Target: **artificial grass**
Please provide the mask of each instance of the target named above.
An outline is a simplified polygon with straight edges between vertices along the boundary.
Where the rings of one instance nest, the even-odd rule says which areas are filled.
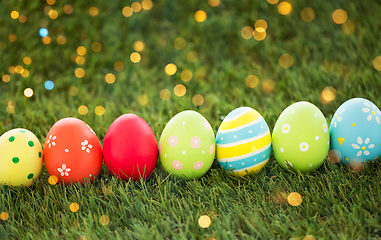
[[[82,119],[92,127],[102,142],[108,128],[117,117],[125,113],[135,113],[147,121],[158,139],[166,123],[178,112],[189,109],[196,110],[206,117],[216,132],[224,116],[237,107],[250,106],[261,112],[271,130],[280,113],[291,103],[302,100],[310,101],[321,109],[329,122],[338,106],[351,97],[365,97],[380,106],[381,75],[371,64],[381,51],[378,14],[381,10],[380,2],[358,1],[290,1],[294,10],[285,17],[276,11],[279,4],[271,5],[266,0],[223,1],[216,7],[212,7],[205,1],[154,1],[152,9],[140,11],[127,18],[122,15],[123,6],[130,6],[132,2],[106,1],[59,1],[50,7],[58,11],[58,19],[50,19],[44,12],[46,1],[3,1],[0,10],[0,75],[10,74],[10,82],[1,82],[0,133],[19,127],[29,129],[43,142],[51,126],[62,117],[76,117]],[[30,188],[0,186],[0,212],[9,212],[9,219],[0,223],[0,238],[9,239],[132,239],[204,239],[210,237],[217,239],[303,239],[307,234],[322,239],[379,239],[380,223],[379,201],[381,197],[379,163],[368,164],[362,172],[355,172],[343,166],[326,161],[320,169],[312,173],[304,174],[282,169],[273,158],[260,174],[237,178],[224,173],[216,164],[201,180],[181,181],[167,174],[159,163],[152,176],[145,182],[127,182],[111,177],[104,166],[101,175],[93,184],[76,185],[49,185],[46,169]],[[245,25],[253,26],[259,18],[268,22],[267,37],[262,41],[241,38],[241,30]],[[354,32],[348,33],[332,21],[332,12],[339,8],[344,9],[355,26]],[[129,57],[133,50],[133,43],[139,40],[145,44],[140,63],[132,63]],[[332,85],[337,91],[336,99],[324,105],[320,99],[321,90]],[[46,19],[52,43],[44,45],[39,34],[41,19]],[[297,208],[289,205],[285,198],[291,192],[299,192],[304,200]],[[312,22],[304,22],[299,15],[304,7],[312,7],[317,15]],[[78,46],[86,46],[85,63],[80,66],[72,59]],[[295,63],[285,70],[279,64],[279,57],[284,53],[291,54]],[[29,77],[9,73],[9,67],[21,65],[30,71]],[[259,85],[252,89],[245,85],[246,76],[253,74],[259,77]],[[212,218],[210,228],[202,229],[197,222],[199,217],[206,214]],[[173,88],[181,83],[188,89],[184,97],[176,97]],[[201,8],[208,16],[205,22],[197,23],[193,14]],[[24,24],[9,16],[13,9],[28,17]],[[177,72],[172,76],[165,75],[164,68],[169,62],[177,65]],[[181,80],[181,72],[185,69],[192,70],[193,78],[188,82]],[[174,48],[174,40],[180,37],[187,41],[184,50]],[[195,106],[191,99],[196,93],[202,95],[205,102],[200,106]],[[160,91],[168,88],[172,93],[170,99],[165,101],[160,98]],[[186,56],[189,51],[196,51],[199,57],[196,62],[189,62]],[[104,77],[107,73],[114,73],[117,80],[112,84],[105,83]],[[102,50],[98,52],[91,51],[91,44],[96,41],[102,43]],[[74,72],[79,66],[87,72],[83,78],[75,77]],[[46,80],[52,80],[56,85],[50,92],[43,87]],[[99,218],[106,214],[111,220],[107,226],[100,225]],[[64,4],[71,4],[75,10],[70,15],[63,12]],[[95,18],[88,14],[90,6],[97,6],[99,13]],[[104,116],[95,115],[94,108],[100,105],[105,108]],[[124,70],[119,72],[113,68],[116,61],[124,62]],[[71,202],[77,202],[81,209],[75,213],[69,210]],[[23,90],[28,87],[35,91],[31,98],[24,97]],[[274,89],[266,93],[267,79],[273,79]],[[55,39],[60,35],[66,36],[66,43],[60,46]],[[89,110],[85,115],[79,114],[78,107],[85,104]],[[23,64],[25,55],[33,59],[30,65]],[[14,113],[7,113],[8,104],[14,105]],[[18,37],[15,42],[8,41],[10,33]],[[72,87],[77,88],[78,94],[69,94]]]

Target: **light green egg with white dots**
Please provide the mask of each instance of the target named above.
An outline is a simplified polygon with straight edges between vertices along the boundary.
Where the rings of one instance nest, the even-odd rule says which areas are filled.
[[[13,129],[3,134],[0,138],[0,184],[3,184],[15,186],[24,186],[28,187],[32,184],[34,179],[38,178],[41,172],[43,164],[42,148],[40,142],[34,134],[28,130],[20,128]]]
[[[181,179],[186,180],[196,179],[202,177],[210,168],[213,163],[215,155],[215,139],[213,130],[208,121],[200,114],[194,111],[188,110],[179,113],[172,118],[165,127],[160,138],[159,145],[159,152],[160,160],[164,168],[171,174]]]
[[[284,168],[292,167],[302,172],[309,172],[318,169],[323,163],[328,153],[330,144],[330,137],[326,120],[322,112],[314,105],[308,102],[302,101],[291,105],[284,110],[279,117],[274,127],[272,138],[274,156],[277,162]]]

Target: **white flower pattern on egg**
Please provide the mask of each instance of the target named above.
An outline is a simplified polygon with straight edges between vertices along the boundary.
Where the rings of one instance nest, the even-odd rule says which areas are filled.
[[[82,150],[87,151],[85,152],[90,153],[92,146],[87,140],[83,140],[85,141],[81,142],[82,148]]]
[[[72,170],[69,168],[67,168],[66,164],[62,164],[62,167],[61,168],[57,168],[57,171],[61,173],[59,174],[62,176],[69,176],[69,172]]]
[[[342,121],[342,117],[339,115],[342,114],[345,110],[346,109],[341,109],[337,115],[336,114],[332,120],[333,124],[336,129],[337,125],[337,122],[341,122]]]
[[[357,144],[354,143],[350,145],[355,149],[359,149],[359,151],[357,153],[357,157],[360,157],[364,152],[364,155],[368,156],[371,153],[366,149],[371,149],[375,147],[375,145],[373,144],[368,144],[370,143],[370,139],[368,138],[365,139],[365,141],[360,137],[358,137],[357,140]],[[364,146],[363,144],[364,143]]]
[[[375,116],[376,121],[379,125],[380,124],[380,120],[378,116],[376,116],[376,112],[377,110],[377,114],[380,115],[380,113],[377,109],[375,105],[372,106],[372,110],[370,104],[365,102],[364,105],[367,107],[363,108],[362,107],[362,111],[365,113],[371,113],[367,116],[367,120],[370,121],[374,118],[372,117]]]
[[[48,147],[51,148],[51,146],[56,146],[56,143],[53,141],[58,137],[50,135],[48,140],[47,141]]]

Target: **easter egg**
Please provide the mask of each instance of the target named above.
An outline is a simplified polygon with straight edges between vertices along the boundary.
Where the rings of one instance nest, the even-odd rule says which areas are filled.
[[[333,116],[329,130],[331,138],[331,145],[332,153],[344,164],[354,164],[377,160],[381,157],[381,126],[380,122],[381,118],[381,113],[377,106],[367,99],[359,98],[354,98],[345,102],[338,108]]]
[[[15,186],[28,186],[32,185],[33,179],[37,179],[41,172],[43,163],[42,156],[42,148],[40,143],[36,136],[31,132],[25,129],[17,128],[4,133],[0,138],[0,183]]]
[[[186,180],[196,179],[202,177],[209,169],[214,161],[215,153],[215,142],[214,133],[208,121],[200,114],[192,110],[188,110],[179,113],[172,118],[165,127],[160,138],[159,144],[160,160],[164,168],[173,175],[181,179]]]
[[[110,126],[105,136],[103,147],[104,161],[110,173],[118,176],[125,180],[131,179],[135,181],[142,177],[145,179],[149,177],[155,168],[158,156],[158,147],[155,135],[146,121],[140,117],[134,114],[124,114],[116,119]]]
[[[222,122],[217,132],[216,139],[217,148],[216,149],[217,160],[220,167],[232,174],[244,176],[248,173],[256,173],[262,170],[269,160],[271,151],[271,135],[267,124],[263,117],[255,110],[249,107],[241,107],[234,110],[227,115]]]
[[[68,184],[77,182],[82,183],[86,180],[94,180],[94,178],[99,176],[102,165],[102,150],[101,145],[94,131],[83,121],[76,118],[65,118],[56,122],[49,131],[44,144],[44,160],[46,168],[49,174],[57,176],[63,181]]]
[[[314,105],[308,102],[301,101],[293,104],[286,108],[281,114],[276,122],[272,136],[273,148],[274,156],[276,160],[283,168],[292,167],[302,172],[309,172],[317,169],[322,165],[329,150],[330,138],[327,123],[325,118],[321,111]]]

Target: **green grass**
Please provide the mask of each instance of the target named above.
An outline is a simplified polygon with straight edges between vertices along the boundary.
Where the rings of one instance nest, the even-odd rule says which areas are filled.
[[[159,139],[161,132],[171,117],[183,110],[192,109],[204,114],[216,132],[224,116],[237,107],[250,106],[259,111],[272,129],[280,113],[289,105],[300,100],[310,101],[321,109],[329,122],[336,109],[346,100],[355,97],[365,97],[381,107],[381,74],[373,66],[373,60],[381,54],[381,21],[379,17],[381,3],[376,1],[290,1],[294,9],[289,16],[279,15],[277,5],[271,5],[265,0],[223,1],[218,7],[213,8],[205,1],[154,1],[152,10],[143,10],[127,18],[122,15],[122,7],[131,5],[132,1],[59,1],[52,6],[59,14],[58,19],[51,19],[44,13],[45,1],[12,1],[2,0],[0,12],[0,75],[9,74],[11,79],[8,83],[0,82],[0,133],[19,127],[30,129],[43,143],[51,126],[62,117],[76,117],[82,119],[92,127],[102,142],[110,124],[123,113],[135,113],[147,121]],[[238,178],[226,174],[214,163],[211,170],[201,179],[185,182],[167,174],[159,163],[152,176],[145,182],[127,182],[111,177],[104,165],[100,176],[93,184],[75,185],[49,185],[46,169],[30,188],[0,186],[0,212],[9,212],[9,219],[0,223],[0,239],[77,239],[82,236],[87,239],[203,239],[210,237],[217,239],[301,239],[308,234],[320,239],[378,239],[381,231],[380,189],[381,173],[379,163],[369,164],[361,173],[354,172],[343,166],[326,161],[320,169],[312,173],[304,174],[282,169],[272,157],[265,169],[257,175]],[[257,19],[265,19],[268,23],[267,36],[264,41],[246,40],[241,36],[241,30],[245,25],[253,26]],[[355,23],[355,32],[348,34],[343,32],[341,26],[332,21],[332,12],[340,7],[348,13],[348,20]],[[71,58],[78,46],[86,46],[85,78],[75,78],[74,71],[78,66]],[[327,85],[337,89],[337,96],[330,104],[324,104],[318,99],[321,92]],[[130,61],[133,43],[138,40],[145,42],[145,48],[141,53],[142,60],[135,64]],[[38,33],[41,19],[47,19],[52,44],[44,45]],[[301,193],[303,203],[295,208],[283,200],[291,192]],[[316,13],[315,19],[308,23],[301,20],[300,13],[304,7],[312,7]],[[294,64],[288,69],[281,68],[278,59],[285,52],[294,58]],[[9,67],[21,65],[31,72],[27,78],[8,72]],[[256,88],[250,89],[245,84],[246,76],[256,74],[261,81]],[[198,224],[198,218],[206,213],[212,220],[210,227],[203,230]],[[169,63],[175,63],[179,71],[171,77],[164,74],[164,67]],[[200,23],[195,21],[193,15],[200,8],[208,14],[207,21]],[[13,9],[27,16],[26,24],[10,18],[10,13]],[[177,97],[172,90],[178,84],[185,84],[187,91],[184,97]],[[177,37],[184,38],[187,44],[184,50],[178,50],[173,46]],[[274,91],[263,92],[262,85],[267,79],[274,80]],[[186,68],[194,73],[190,82],[181,81],[181,73]],[[194,94],[201,94],[205,101],[199,108],[191,102]],[[173,93],[168,101],[160,100],[161,89],[168,89]],[[186,55],[189,51],[196,51],[200,57],[194,63],[187,60]],[[103,79],[107,73],[115,73],[116,83],[109,85]],[[63,14],[63,6],[70,3],[75,9],[71,15]],[[102,43],[102,50],[96,53],[91,50],[91,44],[96,41]],[[88,10],[92,5],[98,7],[100,13],[95,17],[90,17]],[[54,80],[55,88],[48,92],[44,87],[45,80]],[[123,61],[125,68],[120,73],[114,70],[115,61]],[[103,227],[98,220],[103,215],[109,215],[111,222]],[[106,109],[104,116],[97,116],[93,110],[100,105]],[[73,213],[68,208],[73,201],[80,205],[79,212]],[[31,98],[24,97],[23,92],[28,86],[35,91]],[[64,35],[68,41],[63,45],[56,44],[57,35]],[[80,115],[77,108],[85,104],[90,111],[85,115]],[[14,101],[14,114],[7,113],[8,101]],[[142,106],[137,99],[144,94],[149,102]],[[25,56],[32,58],[32,64],[27,66],[22,62]],[[75,97],[68,93],[72,86],[79,90]],[[8,41],[10,33],[18,37],[15,42]],[[104,192],[104,186],[112,189],[111,193]]]

